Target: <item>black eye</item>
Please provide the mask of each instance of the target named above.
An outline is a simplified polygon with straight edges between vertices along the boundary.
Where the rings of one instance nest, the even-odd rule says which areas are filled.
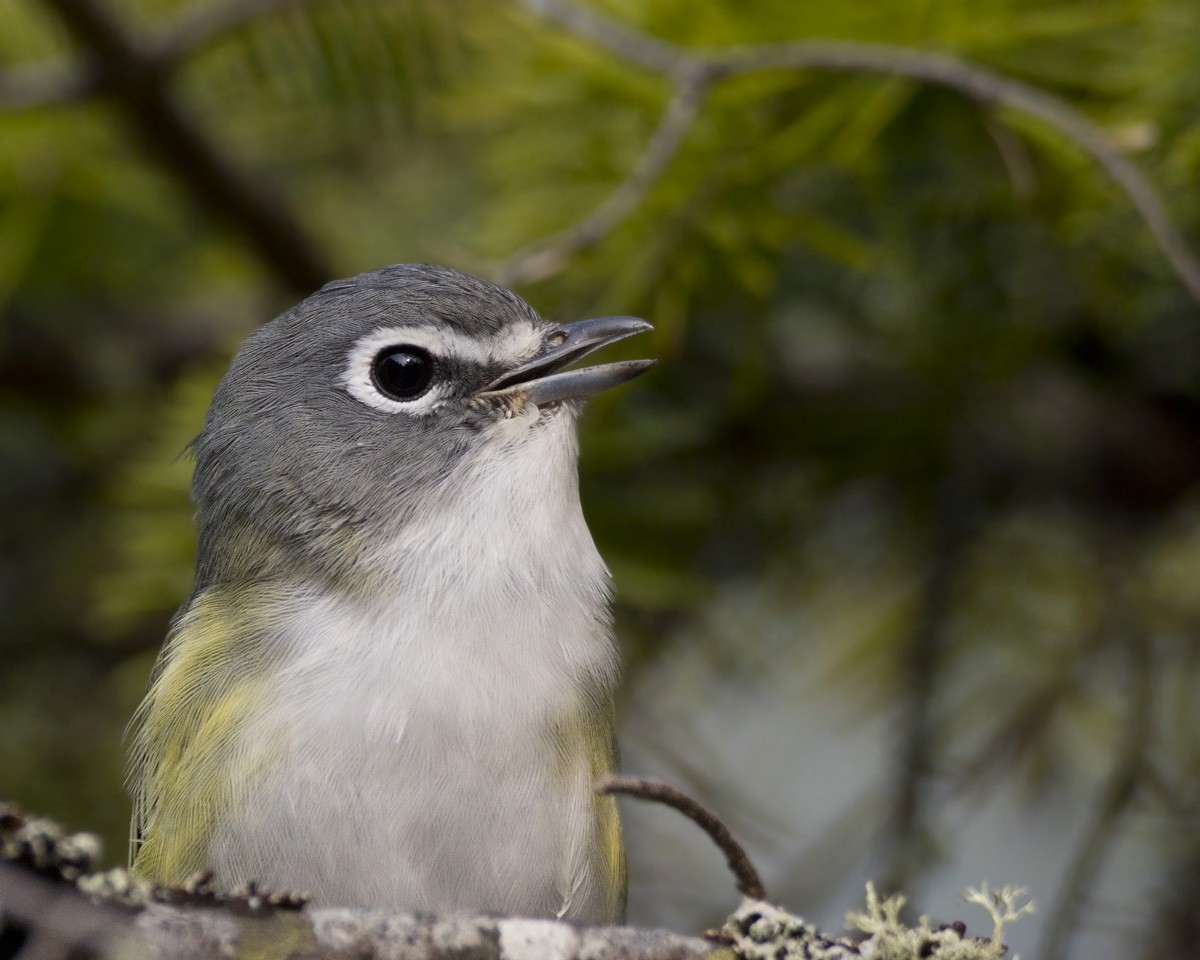
[[[433,361],[428,353],[418,348],[409,346],[399,346],[385,349],[374,360],[371,371],[373,381],[377,389],[388,398],[399,401],[408,401],[418,398],[428,390],[433,376]]]

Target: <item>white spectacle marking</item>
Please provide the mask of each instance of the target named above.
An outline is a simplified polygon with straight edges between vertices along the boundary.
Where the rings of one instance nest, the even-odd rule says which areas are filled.
[[[512,324],[502,335],[486,338],[473,338],[449,327],[430,325],[387,327],[377,329],[358,340],[350,352],[342,380],[343,387],[357,400],[376,409],[391,413],[427,414],[436,409],[447,395],[447,385],[436,383],[422,396],[408,401],[399,401],[382,394],[375,385],[371,372],[375,360],[384,349],[409,346],[424,350],[436,358],[451,358],[478,363],[495,363],[503,367],[514,366],[533,356],[540,345],[542,334],[530,322]]]

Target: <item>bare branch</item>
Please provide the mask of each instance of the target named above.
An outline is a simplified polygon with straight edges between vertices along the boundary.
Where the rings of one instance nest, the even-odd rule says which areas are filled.
[[[714,79],[772,70],[811,70],[889,74],[949,88],[983,104],[1005,106],[1041,120],[1089,156],[1126,195],[1147,226],[1158,247],[1193,299],[1200,303],[1200,264],[1170,218],[1156,189],[1095,123],[1064,101],[1043,90],[943,53],[884,44],[818,40],[719,48],[685,49],[627,28],[612,19],[561,0],[521,0],[528,9],[630,61],[653,70],[674,75],[698,71]]]
[[[702,940],[662,931],[609,927],[582,927],[564,921],[489,917],[438,918],[368,910],[330,909],[287,910],[225,906],[180,906],[152,903],[134,917],[122,910],[94,904],[66,885],[51,883],[25,870],[0,863],[0,897],[6,920],[17,920],[28,933],[19,956],[25,960],[63,960],[92,955],[97,947],[113,947],[100,955],[181,960],[223,958],[304,956],[310,960],[337,960],[351,955],[364,960],[402,956],[411,960],[518,960],[534,956],[552,960],[578,960],[601,957],[611,960],[701,960],[718,948]]]
[[[509,287],[543,279],[560,271],[572,256],[598,243],[620,222],[639,206],[664,173],[677,153],[701,104],[707,85],[703,71],[694,71],[682,77],[663,113],[658,126],[630,174],[607,198],[581,221],[520,251],[493,271],[497,282]]]
[[[732,75],[774,69],[874,72],[906,77],[949,88],[984,104],[1001,105],[1038,118],[1091,157],[1118,187],[1123,191],[1144,220],[1158,246],[1194,299],[1200,303],[1200,265],[1174,226],[1155,188],[1134,164],[1126,158],[1097,125],[1066,102],[1045,91],[945,54],[881,44],[823,41],[804,41],[744,48],[727,53],[715,53],[704,58],[715,72]]]
[[[611,18],[587,8],[562,0],[521,0],[524,6],[540,18],[554,22],[574,33],[613,52],[622,58],[662,73],[673,73],[687,56],[675,45],[629,28]]]
[[[609,775],[598,781],[595,788],[598,794],[621,794],[665,804],[682,813],[703,829],[723,853],[737,880],[737,889],[745,896],[758,900],[766,899],[766,892],[757,872],[745,851],[720,819],[711,811],[678,789],[659,781],[644,778],[624,777]]]

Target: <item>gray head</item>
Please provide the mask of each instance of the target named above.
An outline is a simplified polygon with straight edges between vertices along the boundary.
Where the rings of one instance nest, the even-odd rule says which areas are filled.
[[[199,525],[197,588],[304,567],[312,577],[337,578],[371,557],[367,546],[407,523],[468,496],[472,482],[512,486],[574,483],[574,423],[581,399],[638,375],[651,361],[638,361],[561,371],[568,363],[599,347],[650,327],[643,321],[622,316],[560,326],[546,321],[511,291],[444,267],[400,264],[331,284],[263,327],[245,342],[219,386],[194,449],[197,464],[193,486]]]

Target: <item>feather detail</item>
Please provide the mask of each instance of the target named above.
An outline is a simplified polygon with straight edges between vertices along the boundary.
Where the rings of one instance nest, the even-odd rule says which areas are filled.
[[[246,598],[211,589],[197,596],[177,617],[154,672],[148,693],[132,721],[129,784],[134,801],[131,862],[132,871],[157,883],[176,884],[206,866],[210,842],[219,820],[237,803],[237,795],[253,778],[253,768],[266,761],[261,747],[251,756],[243,749],[241,731],[263,698],[265,659],[249,611],[264,611],[263,597]]]
[[[561,725],[556,732],[557,746],[562,764],[562,775],[575,781],[572,792],[575,800],[569,813],[566,833],[567,847],[563,875],[558,883],[563,902],[557,916],[590,922],[615,923],[625,920],[627,881],[624,847],[616,798],[594,794],[594,785],[602,776],[616,770],[618,757],[613,727],[614,708],[611,700],[593,714],[584,715]]]

